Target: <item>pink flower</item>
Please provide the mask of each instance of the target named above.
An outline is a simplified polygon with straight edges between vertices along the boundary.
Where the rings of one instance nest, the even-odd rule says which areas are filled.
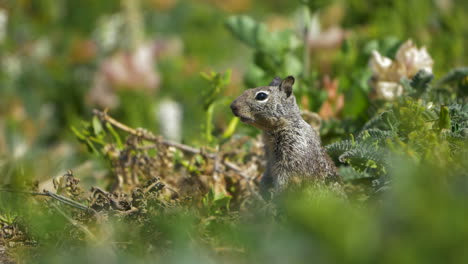
[[[98,105],[104,107],[114,108],[118,106],[119,100],[114,90],[123,89],[141,90],[147,92],[152,93],[158,89],[160,82],[160,76],[156,69],[156,47],[154,43],[148,43],[139,46],[132,51],[121,51],[105,59],[101,64],[95,76],[93,86],[89,92],[87,98],[89,103]]]
[[[338,92],[338,79],[331,80],[327,74],[323,79],[323,86],[327,93],[327,98],[320,108],[319,113],[320,117],[327,120],[333,117],[338,117],[342,110],[344,106],[344,95]]]

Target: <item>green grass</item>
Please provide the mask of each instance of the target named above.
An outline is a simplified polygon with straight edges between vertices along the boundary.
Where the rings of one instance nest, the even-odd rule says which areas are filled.
[[[468,145],[468,70],[466,1],[447,1],[448,6],[439,5],[444,1],[324,1],[316,2],[226,1],[141,1],[141,8],[137,10],[142,27],[135,32],[128,28],[128,11],[117,1],[86,1],[78,7],[73,1],[5,1],[2,6],[8,15],[5,36],[0,43],[0,176],[0,262],[51,263],[145,263],[149,262],[194,263],[467,263],[468,217]],[[263,152],[257,130],[233,120],[228,107],[230,101],[247,87],[267,84],[273,76],[296,74],[295,94],[302,109],[318,113],[326,103],[334,103],[325,90],[324,77],[328,76],[337,83],[336,93],[344,95],[344,105],[329,119],[323,119],[320,131],[324,144],[339,168],[348,198],[344,199],[328,187],[314,184],[289,191],[268,204],[258,199],[257,185],[263,169]],[[128,127],[123,129],[102,116],[93,116],[93,108],[103,108],[89,103],[89,94],[102,63],[113,54],[129,50],[135,34],[159,42],[160,53],[156,57],[153,71],[161,76],[161,84],[151,93],[138,86],[110,88],[121,101],[107,113]],[[421,73],[400,81],[405,93],[391,102],[374,99],[369,60],[374,49],[393,60],[400,45],[411,38],[418,47],[425,46],[434,61],[433,75]],[[342,27],[346,32],[346,39],[332,48],[312,50],[306,60],[302,38],[295,26],[299,13],[317,16],[323,27]],[[166,97],[177,101],[183,108],[183,146],[160,139],[156,108]],[[103,45],[98,27],[118,12],[123,23],[117,30],[118,41],[110,46]],[[27,192],[43,192],[43,188],[56,191],[61,196],[32,194]],[[183,45],[179,51],[172,46],[178,41]]]

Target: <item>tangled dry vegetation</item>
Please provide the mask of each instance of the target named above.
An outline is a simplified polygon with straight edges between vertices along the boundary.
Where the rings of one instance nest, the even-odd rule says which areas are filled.
[[[223,214],[227,211],[243,211],[257,201],[263,201],[256,190],[256,181],[263,171],[262,145],[259,138],[255,139],[248,137],[234,137],[216,149],[198,148],[170,141],[141,128],[135,129],[125,125],[112,118],[105,112],[95,110],[92,124],[86,124],[81,131],[74,129],[75,135],[92,150],[108,161],[112,171],[109,187],[105,188],[94,186],[88,191],[81,187],[79,177],[70,170],[62,176],[53,179],[53,190],[39,190],[39,183],[34,183],[29,190],[7,190],[15,193],[33,196],[41,210],[57,210],[67,218],[78,240],[82,235],[94,237],[88,226],[92,222],[102,222],[111,217],[132,219],[139,223],[145,222],[146,216],[154,216],[172,208],[201,208],[209,214]],[[29,234],[19,218],[12,222],[2,221],[0,233],[0,249],[37,245],[34,237]],[[72,215],[66,214],[62,208],[71,208]],[[119,133],[127,134],[124,142],[120,138]]]
[[[123,190],[133,191],[136,186],[140,186],[140,180],[160,181],[164,186],[165,196],[175,200],[184,196],[190,197],[196,201],[202,197],[212,188],[216,197],[223,196],[235,197],[239,200],[234,203],[240,202],[250,195],[259,196],[252,187],[253,182],[259,177],[259,170],[262,166],[262,145],[258,139],[251,141],[249,137],[233,139],[222,145],[218,149],[196,148],[167,140],[144,129],[133,129],[115,120],[104,112],[95,110],[94,114],[104,126],[117,128],[129,134],[121,148],[117,148],[119,144],[108,143],[102,146],[103,152],[110,162],[115,177],[114,184],[110,187],[110,191]],[[243,150],[247,141],[252,142],[248,151]]]

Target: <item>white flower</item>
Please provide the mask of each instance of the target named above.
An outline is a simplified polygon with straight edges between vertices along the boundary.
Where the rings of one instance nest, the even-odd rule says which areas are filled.
[[[182,124],[183,112],[182,105],[175,101],[169,99],[165,99],[160,102],[159,108],[157,109],[157,113],[159,121],[161,134],[166,138],[177,142],[181,142],[182,132]]]
[[[382,99],[390,101],[402,95],[403,93],[403,87],[399,84],[395,82],[389,82],[381,81],[376,83],[376,97]]]
[[[2,43],[5,39],[7,32],[8,12],[4,9],[0,9],[0,43]]]
[[[37,60],[41,61],[45,59],[50,56],[52,46],[50,40],[47,38],[41,38],[35,42],[32,49],[31,56]]]
[[[117,13],[112,15],[107,16],[103,16],[99,21],[96,29],[93,34],[94,34],[96,39],[99,44],[105,51],[109,51],[115,48],[120,40],[122,36],[121,32],[125,23],[123,15]]]
[[[2,66],[4,70],[10,78],[14,80],[15,79],[22,73],[23,68],[21,59],[18,56],[14,55],[7,55],[3,58],[2,65]]]
[[[396,64],[394,64],[392,60],[386,57],[381,55],[379,52],[374,50],[372,53],[372,57],[370,63],[371,70],[373,71],[374,75],[374,76],[378,76],[379,79],[386,80],[392,80],[396,77],[398,77],[396,73],[395,68]]]
[[[419,71],[422,70],[432,73],[433,60],[428,53],[425,47],[418,49],[411,40],[409,40],[402,44],[398,50],[394,61],[389,58],[382,56],[379,52],[374,50],[370,62],[370,66],[373,73],[371,84],[375,92],[376,98],[387,100],[392,100],[403,94],[403,89],[399,81],[404,77],[410,79]]]
[[[433,60],[428,53],[425,47],[418,49],[410,39],[401,46],[397,52],[396,56],[396,60],[400,65],[406,72],[406,77],[412,77],[420,70],[424,70],[430,73],[432,73]]]

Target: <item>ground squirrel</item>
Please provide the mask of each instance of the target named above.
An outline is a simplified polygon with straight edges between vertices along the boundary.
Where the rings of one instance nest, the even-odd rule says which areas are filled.
[[[303,119],[295,98],[292,92],[294,81],[292,75],[282,80],[278,76],[267,86],[259,87],[247,90],[231,103],[232,114],[240,118],[242,122],[252,125],[262,130],[265,147],[266,169],[261,180],[260,189],[263,194],[268,194],[270,189],[277,193],[286,188],[288,184],[296,179],[303,180],[307,179],[338,182],[339,178],[336,172],[336,167],[323,148],[317,132]]]

